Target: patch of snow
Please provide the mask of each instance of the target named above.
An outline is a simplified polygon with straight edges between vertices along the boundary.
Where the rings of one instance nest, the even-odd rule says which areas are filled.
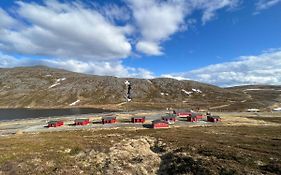
[[[45,75],[45,77],[51,77],[53,75],[47,74],[49,75]]]
[[[127,85],[130,85],[130,83],[127,79],[124,83]]]
[[[164,94],[167,96],[170,94],[166,93]]]
[[[61,79],[57,79],[56,82],[58,82],[66,80],[66,78],[59,78]]]
[[[50,86],[49,85],[49,89],[54,87],[58,85],[60,85],[60,83],[56,83],[54,84]]]
[[[188,95],[190,95],[194,92],[188,91],[184,90],[186,89],[182,89],[181,91]]]
[[[242,100],[244,101],[240,101],[243,103],[247,101],[248,100]]]
[[[70,104],[69,106],[73,106],[80,102],[80,100],[76,100],[76,101]]]
[[[251,108],[246,110],[248,111],[246,112],[259,112],[260,110],[259,109]]]
[[[163,96],[166,94],[162,92],[160,94]]]
[[[129,103],[132,99],[128,98],[129,99],[127,99]]]
[[[197,93],[202,93],[202,91],[201,90],[192,88],[192,92],[193,91]]]
[[[276,91],[281,91],[281,90],[271,89],[260,89],[256,88],[258,89],[246,89],[243,91],[271,91],[269,90]]]
[[[152,80],[147,80],[150,84],[154,84],[150,81]]]
[[[277,108],[271,109],[274,111],[281,111],[281,107]]]
[[[49,89],[54,87],[61,84],[60,83],[60,82],[66,80],[66,78],[60,78],[56,80],[56,84],[55,82],[53,85],[49,86]]]
[[[128,102],[124,102],[117,104],[117,106],[120,106],[127,103]]]

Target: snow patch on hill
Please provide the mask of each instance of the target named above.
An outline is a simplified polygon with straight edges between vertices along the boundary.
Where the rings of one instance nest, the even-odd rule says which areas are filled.
[[[202,91],[198,89],[192,88],[192,91],[198,93],[202,93]]]
[[[170,94],[161,92],[160,94],[163,96],[165,95],[168,96]]]
[[[273,111],[281,111],[281,107],[277,108],[274,108]]]
[[[76,101],[70,104],[69,106],[73,106],[80,102],[80,100],[76,100]]]
[[[281,90],[271,89],[261,89],[255,88],[257,89],[246,89],[243,91],[281,91]]]
[[[187,91],[184,89],[181,90],[181,91],[188,95],[190,95],[194,92],[190,91]]]
[[[59,85],[62,84],[59,82],[66,80],[66,78],[59,78],[61,79],[57,79],[56,82],[57,83],[55,83],[50,86],[49,85],[49,89]]]

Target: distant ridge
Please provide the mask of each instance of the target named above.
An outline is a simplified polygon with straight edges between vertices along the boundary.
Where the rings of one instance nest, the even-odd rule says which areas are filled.
[[[237,87],[223,88],[199,82],[186,80],[181,81],[168,78],[145,79],[127,78],[120,78],[109,76],[101,76],[76,73],[60,69],[56,69],[43,66],[6,68],[0,69],[0,107],[5,107],[18,108],[22,107],[29,108],[42,108],[89,107],[118,108],[127,110],[134,109],[164,109],[168,107],[180,108],[209,109],[223,110],[227,111],[238,110],[244,110],[248,108],[260,108],[268,110],[273,106],[281,102],[280,92],[274,90],[261,93],[253,91],[249,92],[244,90],[252,88],[271,89],[275,88],[281,91],[281,86],[257,85],[241,86]],[[132,102],[126,104],[126,80],[130,81],[132,85],[131,95],[132,97]]]

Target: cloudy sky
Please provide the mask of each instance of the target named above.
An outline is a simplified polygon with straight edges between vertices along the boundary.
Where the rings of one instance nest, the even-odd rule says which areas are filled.
[[[58,0],[28,0],[22,1],[0,0],[0,68],[23,66],[44,65],[57,68],[61,68],[77,72],[101,75],[110,75],[120,77],[131,77],[144,78],[167,77],[182,79],[190,79],[222,86],[227,86],[251,84],[274,84],[281,85],[281,0],[161,0],[89,0],[85,1],[79,0],[68,1]]]

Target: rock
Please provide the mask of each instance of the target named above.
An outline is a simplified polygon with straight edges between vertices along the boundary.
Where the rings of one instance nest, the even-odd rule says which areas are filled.
[[[264,166],[266,164],[262,162],[263,161],[258,160],[254,162],[259,166]]]
[[[81,151],[74,157],[79,158],[84,158],[86,155],[86,153],[82,151]]]
[[[15,134],[18,135],[22,135],[24,132],[21,130],[17,130]]]
[[[66,150],[65,148],[64,153],[70,153],[71,151],[71,149],[69,148],[67,149]]]
[[[125,139],[123,140],[119,143],[113,146],[110,150],[109,156],[107,162],[109,162],[109,167],[106,171],[106,174],[114,174],[114,172],[116,172],[124,174],[156,174],[157,171],[161,160],[159,155],[155,153],[151,150],[152,145],[149,143],[155,143],[149,138],[141,138],[137,139]]]
[[[52,159],[51,161],[47,161],[46,164],[47,167],[54,167],[55,165],[54,161]]]

